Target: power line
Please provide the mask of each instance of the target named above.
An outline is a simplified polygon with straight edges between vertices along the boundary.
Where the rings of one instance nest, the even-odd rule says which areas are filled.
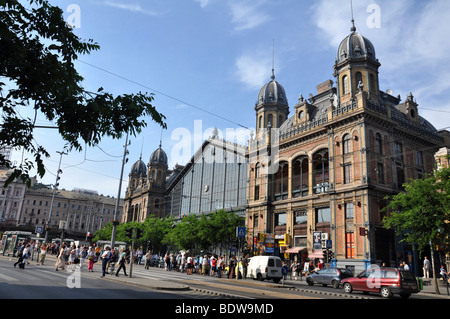
[[[177,98],[162,92],[149,87],[145,85],[115,73],[82,60],[78,59],[77,61],[85,64],[97,69],[101,71],[122,79],[129,82],[143,87],[163,96],[167,97],[176,101],[184,104],[201,111],[218,118],[225,121],[229,122],[245,129],[249,130],[249,128],[241,124],[234,121],[212,112],[205,109],[192,104]]]

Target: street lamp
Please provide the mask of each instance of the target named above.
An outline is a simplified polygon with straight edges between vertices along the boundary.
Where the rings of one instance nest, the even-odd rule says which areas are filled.
[[[60,159],[57,172],[56,180],[54,185],[53,186],[53,193],[51,203],[50,210],[48,218],[47,225],[45,233],[45,237],[44,242],[47,242],[48,240],[49,226],[51,222],[52,213],[54,204],[54,200],[56,191],[59,184],[59,178],[60,180],[59,174],[63,172],[62,171],[60,168],[63,154],[64,155],[65,155],[69,154],[64,152],[65,151],[59,152],[57,151],[58,154],[60,154]]]
[[[114,216],[112,224],[113,224],[111,239],[111,249],[114,249],[116,232],[116,228],[118,224],[117,218],[119,205],[120,201],[121,190],[123,174],[124,166],[126,162],[126,156],[128,153],[127,149],[128,143],[128,129],[127,131],[126,140],[124,146],[124,150],[122,163],[120,179],[119,183],[118,194],[117,198],[114,212]]]

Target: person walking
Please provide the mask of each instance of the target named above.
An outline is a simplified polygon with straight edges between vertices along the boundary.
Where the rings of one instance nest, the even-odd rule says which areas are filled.
[[[38,261],[38,265],[40,263],[42,266],[44,263],[44,262],[47,252],[47,245],[45,242],[40,249],[39,257]]]
[[[222,277],[223,266],[224,264],[223,258],[222,256],[218,256],[220,257],[218,258],[216,266],[217,266],[217,277],[220,278]]]
[[[104,251],[103,252],[101,256],[102,262],[102,274],[101,278],[103,278],[107,272],[107,266],[111,256],[110,249],[110,247],[108,246],[106,246]]]
[[[93,272],[93,268],[95,259],[95,253],[91,246],[90,246],[88,250],[87,257],[88,255],[88,272]]]
[[[61,266],[61,270],[64,270],[65,268],[65,244],[62,244],[60,250],[60,251],[57,257],[55,267],[55,271],[58,271]]]
[[[145,267],[143,268],[148,269],[149,269],[151,261],[151,252],[149,249],[145,256]]]
[[[25,248],[25,244],[26,243],[22,242],[19,248],[18,253],[18,259],[16,263],[14,263],[14,264],[15,269],[18,264],[21,265],[23,261],[23,251]]]
[[[128,276],[126,272],[126,264],[125,266],[126,261],[126,257],[128,253],[128,249],[124,249],[120,255],[119,260],[119,267],[117,270],[115,274],[115,276],[119,276],[119,273],[121,269],[123,269],[124,275],[127,276]]]
[[[424,257],[423,267],[424,277],[422,278],[430,278],[430,272],[431,264],[429,260],[428,261],[427,256]]]

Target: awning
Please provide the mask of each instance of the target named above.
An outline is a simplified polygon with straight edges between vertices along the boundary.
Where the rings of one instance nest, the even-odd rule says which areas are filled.
[[[288,249],[284,252],[287,253],[294,253],[292,254],[299,253],[301,251],[306,250],[307,247],[293,247]]]
[[[308,258],[324,258],[323,253],[323,251],[319,250],[315,250],[317,251],[314,251],[310,254],[308,254]]]

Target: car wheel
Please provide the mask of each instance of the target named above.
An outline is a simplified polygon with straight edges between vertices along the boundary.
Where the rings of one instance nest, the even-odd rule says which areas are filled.
[[[332,287],[336,289],[339,288],[340,284],[341,283],[337,280],[333,280],[332,283]]]
[[[390,298],[392,296],[391,289],[390,291],[389,287],[381,287],[381,288],[380,292],[382,297],[385,298]]]
[[[344,292],[347,293],[352,293],[352,289],[353,291],[351,284],[349,283],[344,283],[343,288]]]
[[[311,286],[315,285],[314,284],[314,281],[311,279],[309,278],[306,280],[308,285]]]

